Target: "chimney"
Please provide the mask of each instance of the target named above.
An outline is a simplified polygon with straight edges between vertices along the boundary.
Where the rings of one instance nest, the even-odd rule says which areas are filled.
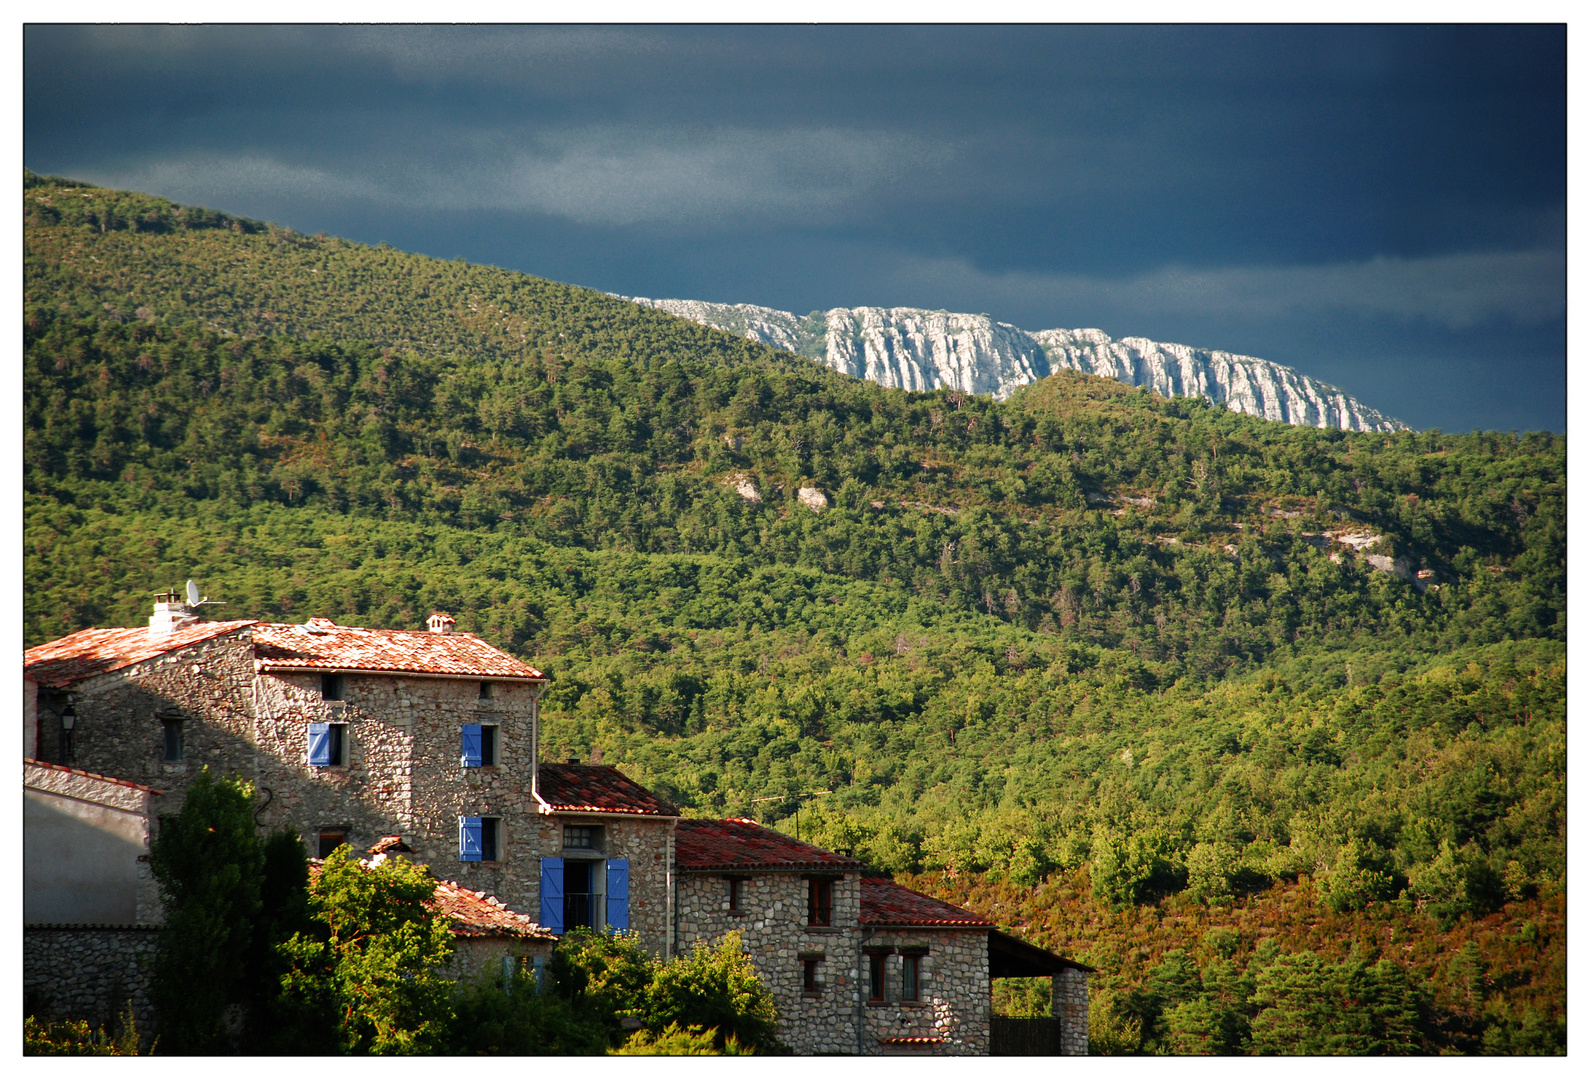
[[[153,639],[163,638],[174,631],[196,624],[200,620],[191,606],[176,591],[157,593],[154,612],[149,621],[148,636]]]
[[[456,623],[449,614],[442,612],[435,612],[428,618],[427,625],[430,632],[442,634],[451,634]]]

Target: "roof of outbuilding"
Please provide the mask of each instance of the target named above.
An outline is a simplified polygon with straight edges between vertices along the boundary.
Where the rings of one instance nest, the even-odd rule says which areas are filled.
[[[859,861],[792,838],[747,819],[683,819],[678,822],[675,841],[676,862],[681,871],[821,870],[843,871],[861,869]]]
[[[557,935],[539,925],[527,916],[511,910],[496,899],[446,880],[439,880],[432,904],[438,912],[450,919],[450,932],[459,937],[507,937],[556,939]]]
[[[545,679],[541,672],[471,634],[382,629],[342,626],[328,619],[314,618],[303,624],[260,623],[254,630],[256,665],[263,671],[369,671],[493,679]]]
[[[253,625],[253,619],[215,622],[202,622],[153,638],[146,628],[87,629],[24,651],[24,675],[40,686],[61,688],[95,676],[115,671]]]
[[[538,796],[552,811],[563,812],[614,813],[671,817],[678,814],[678,809],[629,778],[612,766],[572,764],[540,764],[538,768]]]
[[[885,877],[863,876],[861,884],[861,924],[876,926],[923,926],[988,930],[995,925],[989,920],[974,913],[909,889]]]
[[[557,936],[524,915],[513,911],[496,899],[447,880],[436,879],[436,889],[427,905],[449,920],[449,929],[455,936],[481,938],[500,937],[541,938],[556,940]],[[318,881],[324,860],[312,858],[308,861],[311,881]],[[361,859],[361,865],[370,868],[376,864]]]

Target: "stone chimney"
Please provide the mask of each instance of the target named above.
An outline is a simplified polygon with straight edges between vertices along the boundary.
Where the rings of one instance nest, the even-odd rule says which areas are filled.
[[[180,594],[173,592],[158,593],[154,611],[149,621],[148,634],[150,638],[162,638],[173,632],[198,623],[199,617]]]
[[[451,634],[456,623],[449,614],[442,612],[435,612],[428,618],[427,625],[430,632],[444,634]]]

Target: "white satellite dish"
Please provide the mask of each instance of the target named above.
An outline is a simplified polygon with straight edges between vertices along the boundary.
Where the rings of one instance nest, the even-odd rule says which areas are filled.
[[[199,588],[193,580],[189,579],[186,585],[186,594],[189,606],[198,606],[201,601],[201,594]]]

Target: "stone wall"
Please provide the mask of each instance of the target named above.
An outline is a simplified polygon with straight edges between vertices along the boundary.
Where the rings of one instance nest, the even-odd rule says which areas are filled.
[[[555,943],[546,939],[507,937],[453,937],[454,951],[449,963],[442,969],[444,977],[462,982],[501,980],[504,956],[512,957],[515,970],[532,967],[538,959],[543,965],[551,956]]]
[[[860,878],[853,872],[834,882],[832,927],[807,927],[808,882],[799,872],[752,874],[742,882],[740,913],[729,912],[729,879],[715,874],[681,874],[678,895],[678,941],[682,952],[699,942],[713,943],[727,931],[738,930],[779,1012],[780,1038],[800,1054],[856,1054],[860,1045],[857,1040]],[[814,995],[804,993],[804,956],[821,957],[817,970],[819,992]]]
[[[47,1019],[77,1019],[115,1030],[116,1019],[131,1002],[139,1031],[146,1038],[155,1030],[151,999],[152,964],[159,936],[154,927],[28,926],[24,928],[24,1011]]]
[[[939,1038],[944,1041],[933,1046],[934,1054],[985,1055],[989,1052],[990,987],[986,930],[880,929],[865,943],[864,949],[893,949],[885,958],[885,1002],[866,1005],[865,1016],[866,1053],[880,1053],[885,1045],[881,1040],[904,1038]],[[920,959],[918,998],[913,1002],[901,1000],[903,977],[902,949],[913,951],[926,948]]]
[[[1088,973],[1071,967],[1052,977],[1052,1016],[1061,1021],[1062,1055],[1088,1055],[1089,1030]]]

